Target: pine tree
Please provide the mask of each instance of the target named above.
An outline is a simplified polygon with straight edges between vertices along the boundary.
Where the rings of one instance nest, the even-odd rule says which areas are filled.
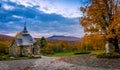
[[[47,46],[47,42],[45,38],[43,36],[40,40],[41,49],[42,48],[43,48]]]

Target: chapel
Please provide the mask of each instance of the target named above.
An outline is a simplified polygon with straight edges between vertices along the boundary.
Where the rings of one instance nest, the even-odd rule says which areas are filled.
[[[39,57],[40,55],[40,46],[38,42],[31,36],[27,30],[26,25],[24,25],[24,27],[22,31],[16,34],[16,35],[11,43],[9,47],[9,55],[13,57],[21,56],[34,57]]]

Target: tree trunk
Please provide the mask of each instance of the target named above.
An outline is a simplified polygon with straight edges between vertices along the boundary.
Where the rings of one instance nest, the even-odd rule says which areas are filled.
[[[116,36],[114,44],[115,48],[115,52],[119,53],[119,49],[118,40]]]

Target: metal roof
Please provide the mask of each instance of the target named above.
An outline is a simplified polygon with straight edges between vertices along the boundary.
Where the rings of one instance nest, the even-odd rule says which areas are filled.
[[[24,26],[24,28],[22,32],[22,34],[21,32],[15,40],[18,46],[19,46],[32,45],[36,42],[34,38],[32,38],[32,37],[28,32],[26,26]]]

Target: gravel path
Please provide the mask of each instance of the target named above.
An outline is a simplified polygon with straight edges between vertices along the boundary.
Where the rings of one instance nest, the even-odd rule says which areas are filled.
[[[44,56],[40,59],[35,59],[23,60],[19,60],[5,61],[0,61],[0,70],[120,70],[118,69],[106,68],[94,67],[90,67],[82,65],[79,65],[77,64],[64,61],[66,59],[62,57],[44,57]]]
[[[120,58],[116,59],[115,58],[113,59],[109,59],[105,58],[107,59],[103,58],[105,59],[101,58],[96,58],[96,56],[91,54],[83,54],[85,55],[81,55],[67,56],[63,57],[64,59],[62,60],[68,63],[74,64],[80,66],[86,66],[96,68],[102,68],[106,69],[115,70],[120,70]],[[103,69],[101,69],[101,70],[102,70]]]

